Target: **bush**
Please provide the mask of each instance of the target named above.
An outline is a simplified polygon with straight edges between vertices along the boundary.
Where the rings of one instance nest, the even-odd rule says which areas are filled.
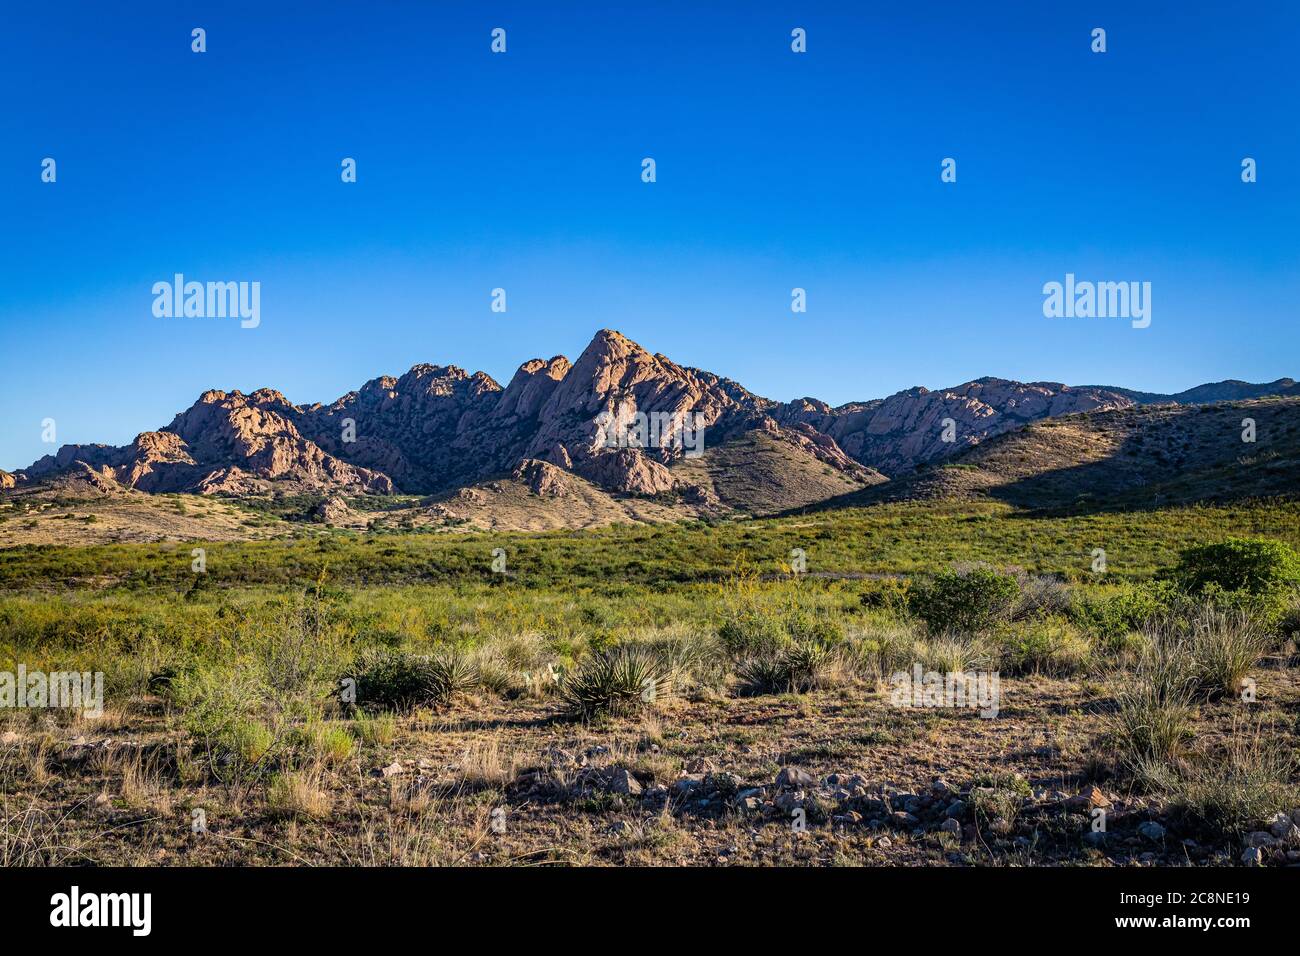
[[[1243,591],[1253,594],[1261,594],[1300,586],[1300,556],[1287,544],[1266,539],[1229,538],[1223,542],[1199,546],[1183,551],[1171,576],[1183,589],[1191,593],[1198,593],[1211,586],[1226,592]]]
[[[867,580],[862,583],[859,603],[864,609],[881,610],[894,614],[902,614],[907,608],[910,589],[910,585],[905,579],[891,578],[884,578],[877,580]]]
[[[1047,617],[1040,619],[1009,624],[999,633],[997,639],[1001,655],[1000,669],[1009,674],[1035,673],[1058,677],[1069,676],[1083,671],[1091,661],[1092,647],[1088,640],[1065,618]]]
[[[431,656],[384,649],[372,649],[359,656],[354,666],[355,692],[355,705],[370,710],[408,711],[416,707],[446,705],[458,693],[472,689],[477,683],[476,671],[471,662],[459,653],[446,651]]]
[[[844,630],[830,613],[797,606],[780,610],[751,607],[730,614],[719,627],[719,637],[727,653],[734,659],[745,659],[759,657],[772,658],[791,644],[815,644],[826,649],[844,641]]]
[[[1175,596],[1175,589],[1171,582],[1154,582],[1135,585],[1125,585],[1118,592],[1104,596],[1086,596],[1072,604],[1070,615],[1075,624],[1107,646],[1116,647],[1129,634],[1168,614]]]
[[[559,688],[559,695],[565,710],[570,716],[585,720],[605,714],[622,715],[647,709],[672,692],[672,671],[660,657],[647,649],[632,645],[623,645],[598,653],[588,658],[566,676]]]
[[[1016,578],[986,567],[976,567],[971,569],[942,571],[912,590],[909,605],[911,611],[933,631],[955,630],[969,633],[983,630],[1009,618],[1020,593]]]

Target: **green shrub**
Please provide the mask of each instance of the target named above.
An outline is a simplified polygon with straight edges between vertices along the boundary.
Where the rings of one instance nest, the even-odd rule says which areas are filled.
[[[431,656],[384,649],[371,649],[359,655],[353,669],[355,684],[355,705],[368,710],[408,711],[416,707],[446,705],[458,693],[472,689],[476,685],[477,677],[474,666],[464,655],[451,651],[444,651]]]
[[[1129,634],[1140,629],[1169,612],[1177,592],[1172,582],[1152,582],[1135,585],[1124,585],[1117,592],[1103,596],[1085,595],[1074,602],[1070,610],[1070,615],[1075,624],[1104,644],[1111,647],[1117,646]]]
[[[1058,677],[1066,677],[1083,671],[1091,662],[1092,648],[1088,640],[1066,619],[1058,617],[1045,617],[1039,619],[1015,622],[1005,626],[998,632],[997,639],[1001,659],[999,669],[1009,674],[1035,673]]]
[[[744,659],[756,657],[771,657],[792,643],[817,645],[827,649],[845,640],[843,628],[829,611],[796,606],[782,609],[769,609],[761,607],[749,607],[729,615],[719,628],[718,635],[727,653],[734,659]]]
[[[859,603],[864,609],[881,610],[894,614],[904,613],[908,606],[910,584],[906,579],[892,578],[884,578],[876,580],[868,579],[860,585]]]
[[[728,654],[735,658],[751,656],[770,656],[779,651],[789,639],[785,630],[775,615],[754,608],[728,615],[719,628],[718,634]]]
[[[1300,556],[1289,546],[1281,542],[1265,539],[1229,538],[1222,542],[1190,548],[1181,553],[1179,563],[1170,574],[1180,587],[1191,593],[1199,593],[1211,585],[1225,592],[1240,591],[1258,594],[1300,586]]]
[[[909,605],[911,611],[934,632],[953,630],[969,633],[984,630],[1010,617],[1020,592],[1016,578],[987,567],[976,567],[971,569],[941,571],[912,590]]]

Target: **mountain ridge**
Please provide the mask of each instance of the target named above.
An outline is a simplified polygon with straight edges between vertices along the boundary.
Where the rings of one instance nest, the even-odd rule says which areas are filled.
[[[94,481],[152,493],[190,492],[242,496],[284,487],[330,493],[443,495],[502,477],[545,475],[548,487],[569,486],[528,462],[542,462],[612,495],[673,496],[711,502],[720,487],[747,487],[747,481],[721,481],[717,467],[695,468],[687,441],[699,429],[705,459],[713,451],[733,469],[749,468],[746,456],[716,452],[722,446],[762,447],[769,462],[781,461],[801,475],[787,490],[796,497],[849,484],[867,488],[908,474],[1032,422],[1073,414],[1168,402],[1194,404],[1300,390],[1292,378],[1259,384],[1228,380],[1166,395],[1116,387],[1017,381],[987,376],[941,390],[917,386],[885,397],[833,406],[809,396],[784,403],[759,396],[733,380],[650,352],[613,329],[600,329],[574,362],[562,355],[525,361],[504,387],[487,373],[420,362],[400,376],[380,375],[329,403],[294,404],[272,387],[245,392],[210,389],[158,431],[142,432],[129,445],[66,445],[22,470],[0,475],[0,488],[75,474],[94,474]],[[756,497],[776,505],[800,505],[769,493],[780,478],[769,472],[751,476]],[[648,419],[664,431],[649,443],[641,433]]]

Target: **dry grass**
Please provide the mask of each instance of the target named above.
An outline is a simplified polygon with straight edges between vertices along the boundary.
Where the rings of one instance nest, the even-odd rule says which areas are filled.
[[[285,772],[273,778],[267,789],[267,807],[270,812],[280,817],[323,819],[329,816],[332,805],[331,797],[322,786],[323,772],[319,765],[305,770]]]

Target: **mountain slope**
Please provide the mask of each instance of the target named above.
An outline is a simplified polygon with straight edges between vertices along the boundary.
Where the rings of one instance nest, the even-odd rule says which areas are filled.
[[[833,504],[847,506],[890,500],[991,498],[1029,509],[1079,508],[1112,510],[1197,502],[1219,502],[1256,497],[1295,497],[1300,491],[1300,397],[1201,405],[1148,405],[1041,420],[972,448],[948,462],[899,481],[837,499]],[[1255,441],[1243,441],[1246,419],[1254,420]]]

